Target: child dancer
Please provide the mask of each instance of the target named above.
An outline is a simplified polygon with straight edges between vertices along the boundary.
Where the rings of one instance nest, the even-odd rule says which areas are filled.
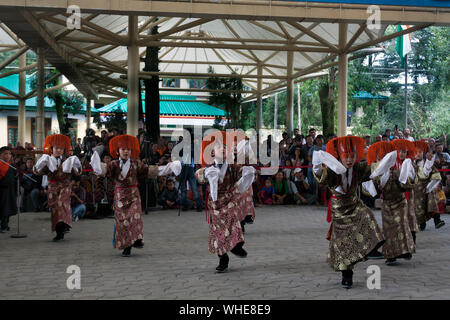
[[[441,176],[434,165],[433,154],[428,153],[429,147],[427,142],[421,141],[415,141],[414,144],[417,150],[417,154],[413,166],[417,175],[418,179],[417,183],[414,186],[414,196],[415,212],[420,231],[425,230],[427,221],[433,217],[436,229],[441,227],[446,223],[440,219],[440,215],[436,213],[439,211],[436,199],[433,196],[433,192],[437,185],[437,181],[441,182]],[[424,154],[427,154],[427,158],[424,163]]]
[[[396,151],[396,147],[393,143],[385,142],[378,142],[369,147],[368,153],[368,161],[372,164],[378,162],[373,166],[374,170],[371,176],[383,196],[382,212],[383,228],[384,237],[386,241],[383,246],[383,254],[386,259],[386,265],[395,265],[398,258],[411,259],[414,252],[415,254],[415,245],[408,217],[408,204],[406,199],[405,192],[411,190],[413,186],[415,174],[410,159],[405,157],[414,157],[416,152],[413,144],[397,144],[398,152]]]
[[[238,201],[241,195],[247,191],[254,179],[254,168],[249,166],[244,166],[241,168],[233,164],[228,164],[225,159],[227,152],[230,152],[225,143],[226,139],[226,133],[222,131],[222,142],[216,143],[213,151],[214,157],[214,164],[208,167],[197,170],[196,175],[198,181],[202,184],[209,180],[210,192],[207,203],[207,209],[210,213],[209,251],[214,254],[218,254],[219,260],[219,264],[216,268],[216,273],[223,273],[228,269],[229,257],[227,253],[230,252],[241,258],[247,257],[247,253],[243,248],[244,242],[244,238],[240,222],[242,218],[240,213],[241,207]],[[202,144],[202,155],[204,150],[209,144],[205,140]]]
[[[165,175],[174,172],[177,176],[180,172],[181,168],[179,161],[175,161],[166,166],[160,168],[157,166],[149,166],[145,164],[138,159],[140,153],[138,139],[130,135],[120,135],[111,139],[109,143],[110,153],[116,160],[112,161],[107,164],[101,163],[98,155],[95,151],[91,161],[91,165],[95,174],[104,175],[109,179],[113,179],[115,184],[114,201],[115,228],[114,235],[114,247],[123,250],[122,256],[126,257],[130,257],[132,247],[139,248],[143,248],[144,242],[141,201],[138,186],[138,176],[154,178],[158,175]]]
[[[332,139],[328,143],[325,151],[314,151],[312,160],[314,177],[319,184],[327,185],[332,195],[329,203],[328,220],[331,224],[329,253],[327,260],[333,270],[342,272],[342,287],[351,289],[353,282],[353,268],[356,263],[371,258],[378,258],[382,255],[376,250],[383,244],[384,239],[372,212],[357,196],[357,188],[364,181],[368,180],[370,175],[370,168],[367,163],[360,162],[364,155],[364,139],[353,136],[347,136]]]
[[[51,211],[52,231],[56,231],[56,236],[52,241],[59,241],[64,239],[64,233],[68,232],[72,226],[72,214],[71,205],[72,183],[69,181],[72,175],[79,175],[81,171],[81,164],[78,157],[74,156],[64,159],[68,154],[70,150],[70,138],[61,134],[54,134],[46,137],[43,150],[44,154],[38,161],[34,167],[35,174],[42,175],[46,175],[49,183],[48,188],[48,205]]]

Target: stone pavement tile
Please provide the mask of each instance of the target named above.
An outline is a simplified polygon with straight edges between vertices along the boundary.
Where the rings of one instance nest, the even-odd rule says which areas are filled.
[[[326,208],[311,206],[302,207],[284,206],[279,208],[259,206],[256,210],[257,220],[247,228],[245,247],[249,253],[248,259],[238,259],[231,255],[229,273],[219,275],[214,273],[218,258],[207,251],[208,226],[196,212],[185,212],[179,218],[175,212],[153,212],[143,217],[146,245],[143,250],[133,250],[131,259],[120,257],[120,251],[111,247],[113,220],[80,220],[64,242],[55,244],[51,241],[52,235],[49,231],[48,213],[34,213],[21,215],[21,227],[30,236],[18,242],[7,235],[0,235],[1,254],[0,265],[0,297],[31,299],[205,299],[396,299],[436,298],[448,299],[450,294],[450,232],[445,227],[436,231],[431,225],[418,235],[418,249],[412,260],[391,268],[385,266],[383,260],[369,261],[358,264],[355,270],[355,287],[347,291],[340,287],[340,273],[333,272],[325,262],[329,243],[324,238],[329,226],[324,220]],[[66,289],[67,274],[65,269],[73,263],[81,268],[81,279],[82,291]],[[381,290],[368,290],[366,286],[366,267],[375,264],[381,268]],[[381,222],[379,209],[374,216]],[[15,217],[11,218],[11,227],[15,222]],[[450,226],[450,217],[444,217]]]

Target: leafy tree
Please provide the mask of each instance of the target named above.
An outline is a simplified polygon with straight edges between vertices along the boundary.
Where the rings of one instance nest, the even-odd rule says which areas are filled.
[[[232,93],[218,92],[211,92],[209,99],[209,104],[218,107],[224,108],[226,113],[227,123],[224,129],[231,128],[241,128],[240,111],[240,106],[242,98],[241,92],[243,89],[242,79],[233,77],[227,78],[214,77],[214,69],[210,66],[207,71],[212,75],[206,81],[207,89],[232,91]],[[215,126],[218,127],[217,118],[216,120]]]

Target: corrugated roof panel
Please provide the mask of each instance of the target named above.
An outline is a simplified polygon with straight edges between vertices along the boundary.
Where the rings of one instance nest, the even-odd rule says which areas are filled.
[[[225,116],[225,112],[222,110],[199,101],[192,102],[187,100],[196,100],[196,96],[168,95],[160,95],[160,100],[179,100],[177,101],[160,101],[160,114],[163,115],[197,116]],[[103,113],[122,112],[127,113],[127,99],[123,98],[98,109],[98,111]],[[145,112],[145,95],[142,98]]]

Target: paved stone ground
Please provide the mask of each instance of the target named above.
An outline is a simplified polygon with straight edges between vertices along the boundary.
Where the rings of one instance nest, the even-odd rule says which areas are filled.
[[[431,220],[425,231],[418,234],[418,250],[411,261],[405,261],[394,267],[384,266],[384,260],[373,260],[358,264],[355,270],[354,287],[349,290],[340,288],[340,274],[332,271],[325,262],[328,245],[325,235],[329,227],[325,220],[325,207],[264,207],[256,207],[256,222],[247,226],[245,247],[249,254],[247,259],[240,259],[231,254],[229,272],[224,274],[214,274],[219,259],[207,251],[208,228],[204,213],[183,212],[179,218],[176,211],[154,211],[144,216],[145,248],[140,250],[134,249],[130,258],[121,257],[120,251],[112,248],[113,219],[77,221],[63,242],[53,243],[51,239],[49,213],[25,213],[21,215],[21,230],[29,235],[24,239],[9,238],[16,228],[16,216],[10,220],[11,232],[0,235],[0,299],[219,299],[450,299],[450,215],[443,215],[447,225],[437,231]],[[366,268],[373,263],[381,268],[381,290],[368,290],[366,284],[367,275]],[[67,275],[66,270],[69,265],[78,265],[81,269],[81,290],[69,290],[66,286]],[[375,215],[380,222],[380,210],[375,210]]]

